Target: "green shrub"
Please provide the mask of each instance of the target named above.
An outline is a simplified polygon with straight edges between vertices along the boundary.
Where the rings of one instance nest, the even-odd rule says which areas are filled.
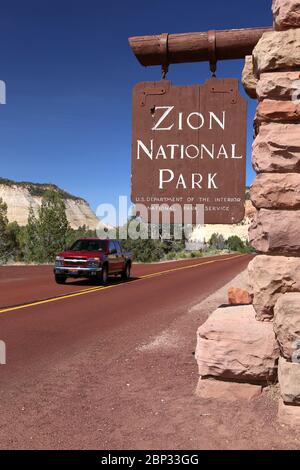
[[[168,254],[167,252],[166,259],[169,260],[173,260],[177,258],[178,256],[178,254],[174,252],[169,252]]]
[[[203,252],[199,250],[200,251],[194,251],[190,253],[191,258],[195,258],[204,256],[203,255]]]

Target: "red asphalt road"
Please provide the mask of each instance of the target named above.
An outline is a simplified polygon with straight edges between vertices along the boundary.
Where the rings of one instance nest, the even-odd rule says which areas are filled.
[[[63,286],[54,284],[52,269],[48,266],[26,267],[0,267],[0,340],[5,341],[7,349],[7,364],[0,367],[0,431],[4,429],[6,417],[9,421],[18,420],[18,409],[14,409],[16,402],[22,402],[24,391],[29,395],[34,395],[37,387],[42,387],[50,373],[63,366],[65,359],[74,357],[81,351],[88,351],[90,345],[94,343],[101,344],[101,358],[98,364],[98,373],[107,384],[111,378],[106,367],[113,357],[119,357],[167,327],[174,320],[187,312],[188,308],[200,302],[228,282],[246,267],[251,257],[250,255],[226,255],[222,256],[147,265],[137,264],[133,266],[132,281],[124,283],[112,278],[110,287],[89,292],[85,295],[62,298],[57,300],[14,310],[9,308],[80,291],[97,286],[84,281],[72,281]],[[49,392],[51,396],[64,387],[63,376]],[[0,445],[5,449],[5,434],[0,433]],[[89,369],[89,362],[87,358],[84,368]],[[38,441],[35,446],[49,445]],[[70,447],[77,444],[70,442]],[[118,334],[118,342],[114,341]],[[9,309],[3,312],[4,307]],[[112,393],[114,388],[111,383]]]
[[[54,282],[53,267],[51,266],[39,265],[41,266],[12,266],[0,267],[0,310],[3,308],[41,300],[63,295],[70,294],[95,287],[98,287],[96,283],[91,281],[82,279],[76,280],[69,279],[65,285],[59,285]],[[191,266],[209,262],[210,261],[233,257],[237,255],[226,255],[222,256],[216,256],[210,257],[159,263],[145,264],[133,264],[132,277],[134,279],[146,275],[185,266]],[[111,280],[114,285],[119,278],[112,277]]]

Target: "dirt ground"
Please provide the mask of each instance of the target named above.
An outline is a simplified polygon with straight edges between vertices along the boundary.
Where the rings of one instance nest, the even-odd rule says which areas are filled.
[[[272,386],[259,397],[251,401],[229,402],[199,399],[194,393],[198,378],[196,363],[194,358],[196,329],[216,307],[225,302],[229,285],[246,287],[246,271],[199,305],[195,306],[161,335],[153,339],[150,343],[140,346],[137,353],[127,357],[124,363],[128,372],[128,387],[121,392],[120,401],[112,411],[119,415],[124,410],[124,422],[126,422],[126,410],[131,409],[131,415],[127,417],[127,424],[121,427],[117,421],[111,429],[111,436],[104,444],[106,449],[114,448],[155,449],[300,449],[300,436],[294,431],[277,423],[277,412],[279,392],[278,386]],[[138,381],[135,372],[138,368],[140,372]]]

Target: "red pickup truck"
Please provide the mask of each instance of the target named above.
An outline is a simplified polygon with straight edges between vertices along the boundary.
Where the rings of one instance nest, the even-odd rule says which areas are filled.
[[[123,249],[120,241],[110,239],[88,238],[83,238],[76,241],[71,248],[58,254],[56,257],[54,270],[55,280],[58,284],[64,284],[67,278],[92,278],[104,284],[108,283],[108,276],[112,274],[116,275],[120,274],[124,280],[128,280],[130,276],[132,261],[132,255]]]

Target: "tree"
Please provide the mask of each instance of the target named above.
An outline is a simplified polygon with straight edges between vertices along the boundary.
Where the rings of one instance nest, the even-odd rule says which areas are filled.
[[[22,245],[21,241],[22,239],[22,235],[24,232],[24,228],[20,227],[16,221],[13,222],[9,223],[8,224],[6,230],[8,242],[8,251],[7,249],[9,256],[15,260],[22,260],[23,258],[22,249]]]
[[[34,213],[32,206],[30,206],[27,225],[25,230],[24,253],[24,257],[27,262],[39,262],[39,254],[40,250],[38,232],[38,221]]]
[[[41,206],[38,212],[38,218],[36,222],[37,232],[37,248],[36,252],[39,262],[53,262],[57,253],[58,252],[64,249],[67,243],[70,227],[66,215],[66,208],[63,198],[55,190],[51,189],[46,191],[43,197]],[[33,219],[33,229],[35,224]]]
[[[209,244],[210,248],[220,250],[224,249],[225,245],[225,241],[223,236],[222,234],[214,233],[213,233],[209,241]]]
[[[244,243],[238,236],[234,235],[235,236],[230,236],[227,241],[226,244],[229,250],[232,251],[244,252],[245,250],[245,245]]]
[[[6,263],[9,257],[9,253],[8,249],[9,247],[9,243],[7,229],[8,224],[7,213],[7,207],[6,202],[5,204],[1,197],[0,200],[0,264],[2,264]]]
[[[65,204],[63,198],[55,190],[51,189],[46,191],[42,199],[42,203],[37,215],[35,215],[32,207],[30,207],[25,237],[24,256],[27,261],[42,263],[43,262],[53,262],[58,251],[62,251],[67,244],[70,228],[66,215]]]

